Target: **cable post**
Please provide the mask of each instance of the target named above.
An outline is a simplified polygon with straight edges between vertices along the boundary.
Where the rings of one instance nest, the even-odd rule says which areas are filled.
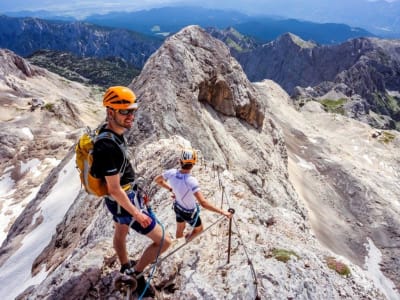
[[[221,198],[221,202],[220,207],[222,210],[224,198],[225,189],[225,186],[222,186]]]
[[[219,169],[219,164],[217,167],[217,172],[218,180],[219,188],[221,189],[222,184],[221,181]]]
[[[229,207],[228,212],[232,213],[232,215],[230,219],[229,220],[229,226],[228,243],[228,255],[227,264],[231,263],[230,262],[231,243],[231,233],[232,221],[233,215],[235,212],[236,211],[232,208],[230,208]]]

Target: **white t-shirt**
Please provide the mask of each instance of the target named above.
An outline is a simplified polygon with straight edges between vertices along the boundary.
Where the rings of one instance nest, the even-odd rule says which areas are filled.
[[[168,181],[171,186],[176,197],[178,204],[186,209],[191,210],[196,208],[196,199],[194,193],[200,190],[200,188],[197,179],[190,174],[185,174],[181,173],[178,169],[171,169],[164,172],[163,175],[164,179]]]

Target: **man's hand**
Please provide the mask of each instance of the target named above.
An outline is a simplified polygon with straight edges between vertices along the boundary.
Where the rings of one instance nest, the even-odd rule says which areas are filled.
[[[233,214],[231,212],[227,211],[223,211],[222,214],[228,218],[230,218],[228,219],[232,218]]]
[[[145,214],[141,212],[139,212],[139,214],[134,217],[137,222],[144,228],[145,228],[151,224],[152,220],[150,217]]]

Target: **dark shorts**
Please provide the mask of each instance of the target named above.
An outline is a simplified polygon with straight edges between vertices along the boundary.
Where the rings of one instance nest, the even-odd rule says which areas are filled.
[[[134,219],[125,209],[119,206],[117,202],[105,196],[105,203],[109,211],[112,213],[114,221],[120,224],[125,224],[129,226],[137,232],[141,234],[145,235],[152,231],[157,224],[155,216],[151,213],[150,213],[145,209],[141,210],[144,214],[148,215],[151,219],[151,224],[144,228],[137,222]],[[128,195],[129,199],[130,199],[132,204],[134,204],[133,200],[136,192],[130,191]]]
[[[199,213],[200,213],[199,208],[189,211],[191,210],[186,210],[179,206],[175,202],[173,207],[176,215],[176,222],[180,223],[185,222],[186,222],[191,225],[191,226],[196,227],[200,226],[202,223]]]

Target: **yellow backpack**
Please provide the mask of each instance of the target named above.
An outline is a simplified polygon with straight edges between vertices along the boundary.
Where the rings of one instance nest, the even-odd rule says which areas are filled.
[[[94,144],[98,139],[107,138],[112,140],[118,145],[119,145],[115,138],[113,134],[109,132],[104,132],[99,134],[100,127],[94,130],[92,130],[88,127],[86,131],[79,139],[77,143],[75,148],[76,160],[76,166],[80,174],[81,182],[88,194],[92,194],[98,196],[104,196],[108,194],[107,186],[105,180],[101,178],[97,178],[91,175],[90,171],[93,161],[93,157],[92,153]],[[124,156],[125,158],[125,153],[123,150]]]

